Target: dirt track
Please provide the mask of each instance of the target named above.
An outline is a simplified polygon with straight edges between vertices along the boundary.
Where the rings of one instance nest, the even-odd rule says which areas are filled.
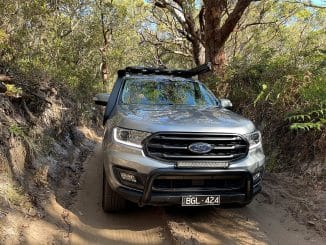
[[[69,237],[71,244],[293,244],[297,245],[306,244],[326,244],[324,240],[313,231],[297,223],[285,210],[265,203],[263,195],[258,195],[255,201],[245,208],[239,209],[203,208],[191,208],[171,207],[167,208],[155,207],[135,208],[120,214],[104,214],[101,208],[101,191],[102,169],[101,162],[98,156],[93,156],[85,165],[85,172],[81,180],[81,188],[69,215],[72,231]]]

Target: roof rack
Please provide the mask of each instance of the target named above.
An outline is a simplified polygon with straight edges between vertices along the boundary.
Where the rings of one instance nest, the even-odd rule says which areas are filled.
[[[165,68],[145,67],[134,66],[126,67],[125,69],[121,70],[118,71],[118,77],[122,77],[128,74],[140,74],[147,75],[151,74],[160,75],[170,75],[174,76],[185,77],[187,78],[191,77],[211,71],[212,67],[210,61],[209,63],[201,65],[197,67],[187,70],[170,70]]]

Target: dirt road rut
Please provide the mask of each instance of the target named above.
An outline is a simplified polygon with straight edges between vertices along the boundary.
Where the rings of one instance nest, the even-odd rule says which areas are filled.
[[[157,207],[134,208],[119,214],[104,214],[101,208],[101,195],[102,167],[100,157],[96,153],[85,165],[86,170],[81,180],[81,188],[74,204],[71,208],[70,219],[72,232],[69,237],[70,244],[293,244],[297,245],[306,244],[326,244],[324,240],[313,231],[297,223],[286,210],[265,203],[263,195],[258,195],[255,201],[247,207],[240,209],[203,208]]]

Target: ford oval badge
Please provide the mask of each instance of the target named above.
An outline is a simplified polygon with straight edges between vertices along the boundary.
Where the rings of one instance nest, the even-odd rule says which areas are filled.
[[[212,151],[213,147],[212,145],[207,143],[201,142],[197,142],[190,144],[188,147],[189,150],[194,153],[201,154],[210,153],[208,152]]]

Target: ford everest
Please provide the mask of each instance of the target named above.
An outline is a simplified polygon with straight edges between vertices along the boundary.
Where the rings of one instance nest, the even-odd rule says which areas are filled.
[[[110,94],[99,94],[94,97],[94,103],[105,106],[104,120],[105,130],[102,147],[103,159],[103,193],[102,204],[104,211],[109,212],[117,211],[125,208],[128,202],[134,202],[140,206],[147,205],[173,205],[192,206],[234,204],[241,206],[249,204],[255,195],[260,191],[265,159],[263,151],[261,134],[251,121],[231,111],[232,104],[228,99],[217,99],[206,86],[192,77],[211,69],[207,64],[188,70],[172,70],[157,68],[135,67],[128,67],[118,72],[118,77]]]

